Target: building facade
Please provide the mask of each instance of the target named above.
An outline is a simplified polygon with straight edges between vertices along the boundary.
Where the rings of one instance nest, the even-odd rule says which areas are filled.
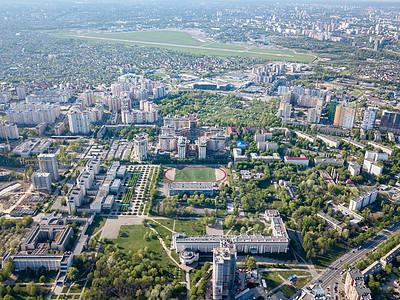
[[[388,131],[392,132],[396,134],[400,134],[400,113],[396,112],[385,111],[382,113],[381,122],[379,128],[382,131]]]
[[[43,153],[38,156],[38,159],[40,172],[45,173],[50,173],[51,178],[52,182],[55,182],[59,180],[59,173],[57,159],[56,154],[45,154]]]
[[[378,112],[378,108],[368,107],[364,114],[364,116],[363,121],[361,126],[364,130],[368,130],[373,129],[373,128],[375,124],[376,118]]]
[[[71,133],[76,134],[89,134],[90,130],[90,117],[88,112],[87,111],[83,111],[73,108],[68,114],[69,130],[70,128]]]
[[[334,126],[342,127],[347,128],[352,128],[353,126],[354,121],[355,117],[355,107],[340,105],[339,104],[336,108],[334,122]]]
[[[236,248],[234,244],[225,243],[221,242],[221,245],[213,250],[213,268],[212,281],[213,299],[216,300],[229,299],[233,299],[236,267]]]
[[[371,292],[365,285],[363,275],[357,268],[353,267],[348,270],[346,277],[345,284],[345,293],[347,297],[347,299],[352,300],[372,300],[371,293]]]
[[[144,132],[143,132],[136,134],[134,140],[134,152],[135,158],[141,161],[147,160],[148,156],[148,134]]]
[[[33,188],[36,190],[45,190],[50,191],[52,182],[50,173],[41,173],[37,172],[32,174],[32,180]]]

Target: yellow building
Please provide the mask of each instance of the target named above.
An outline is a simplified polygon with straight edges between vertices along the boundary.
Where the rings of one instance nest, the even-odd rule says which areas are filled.
[[[355,107],[340,105],[339,104],[336,108],[334,120],[334,126],[342,127],[347,128],[352,128],[353,126],[354,121],[355,117]]]

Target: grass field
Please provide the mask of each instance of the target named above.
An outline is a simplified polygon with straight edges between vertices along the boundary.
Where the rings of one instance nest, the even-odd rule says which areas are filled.
[[[205,235],[206,231],[204,223],[200,220],[194,220],[189,219],[185,220],[176,220],[175,229],[176,232],[180,232],[180,233],[184,232],[187,236],[192,235]]]
[[[291,276],[293,275],[302,276],[307,276],[311,274],[307,271],[293,271],[289,270],[287,271],[279,271],[263,272],[262,274],[262,278],[266,280],[268,290],[270,290],[276,287],[282,283],[283,281],[280,277],[279,275],[286,279]],[[308,283],[311,279],[311,277],[301,277],[303,278],[298,278],[298,280],[294,282],[292,284],[298,288],[301,288]],[[290,287],[288,286],[291,289]]]
[[[199,55],[225,56],[236,56],[250,58],[263,58],[269,60],[283,60],[297,62],[311,62],[316,56],[308,54],[298,53],[291,50],[279,49],[268,49],[218,43],[203,39],[199,40],[188,33],[180,31],[164,31],[129,32],[121,33],[91,32],[80,34],[70,32],[53,32],[52,34],[61,38],[73,38],[93,42],[118,43],[129,45],[137,45],[149,47],[154,47],[167,49],[186,52]]]
[[[159,264],[164,266],[171,265],[172,263],[167,255],[164,250],[162,246],[157,238],[146,240],[144,238],[145,233],[151,231],[150,229],[146,228],[141,225],[122,225],[119,232],[117,239],[111,241],[119,246],[123,251],[127,252],[131,251],[136,252],[141,249],[148,247],[149,251],[155,253],[154,258]]]
[[[174,180],[177,181],[214,181],[216,180],[215,169],[211,168],[180,168],[182,169],[177,168],[175,172],[175,176]]]

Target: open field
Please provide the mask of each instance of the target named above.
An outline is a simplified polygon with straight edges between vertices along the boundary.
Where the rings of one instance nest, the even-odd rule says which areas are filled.
[[[202,236],[206,234],[206,229],[204,224],[202,220],[182,219],[178,219],[180,220],[176,220],[175,229],[175,231],[180,233],[184,233],[188,236],[193,235],[200,235]]]
[[[171,265],[170,261],[162,246],[157,238],[153,238],[145,239],[144,237],[145,233],[152,231],[148,228],[146,228],[142,225],[122,225],[119,232],[117,239],[111,241],[116,244],[124,251],[127,252],[131,251],[136,252],[140,249],[147,247],[149,251],[155,253],[154,260],[158,261],[161,265]]]
[[[187,167],[182,169],[177,168],[175,172],[175,176],[174,180],[177,181],[215,181],[216,179],[215,173],[215,169],[211,168],[191,168]]]
[[[216,182],[224,180],[226,177],[226,172],[220,168],[198,167],[185,167],[183,168],[172,168],[168,169],[164,172],[164,176],[167,180],[171,181],[182,182],[192,182],[196,181],[207,182]]]
[[[277,49],[273,50],[246,46],[217,43],[211,40],[202,38],[198,40],[187,32],[177,31],[157,30],[159,31],[132,32],[116,33],[94,32],[79,33],[69,32],[57,32],[52,34],[61,38],[73,38],[87,41],[113,43],[120,43],[128,45],[138,45],[162,48],[179,51],[187,52],[200,55],[223,56],[236,56],[250,58],[263,58],[269,60],[283,60],[297,62],[310,62],[316,57],[309,54],[301,54],[291,50]]]

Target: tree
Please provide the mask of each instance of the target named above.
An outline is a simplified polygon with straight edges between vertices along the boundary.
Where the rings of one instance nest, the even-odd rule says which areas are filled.
[[[29,295],[33,297],[37,296],[38,293],[40,288],[32,281],[30,282],[29,282],[26,289]]]
[[[391,294],[394,294],[395,292],[395,290],[393,286],[389,286],[388,288],[388,292]]]
[[[257,265],[257,261],[253,256],[249,256],[249,254],[246,258],[245,263],[248,268],[251,269],[255,268]]]
[[[40,284],[41,283],[45,283],[46,282],[46,278],[43,274],[39,279]]]
[[[68,192],[68,187],[65,183],[63,186],[63,193],[65,196]]]
[[[72,281],[76,281],[78,279],[79,273],[78,269],[74,267],[70,267],[67,273],[67,278]]]
[[[349,264],[347,262],[343,264],[344,269],[348,270],[347,269],[349,268]]]
[[[342,233],[342,237],[346,240],[348,239],[350,232],[347,228],[345,229],[344,229]]]

